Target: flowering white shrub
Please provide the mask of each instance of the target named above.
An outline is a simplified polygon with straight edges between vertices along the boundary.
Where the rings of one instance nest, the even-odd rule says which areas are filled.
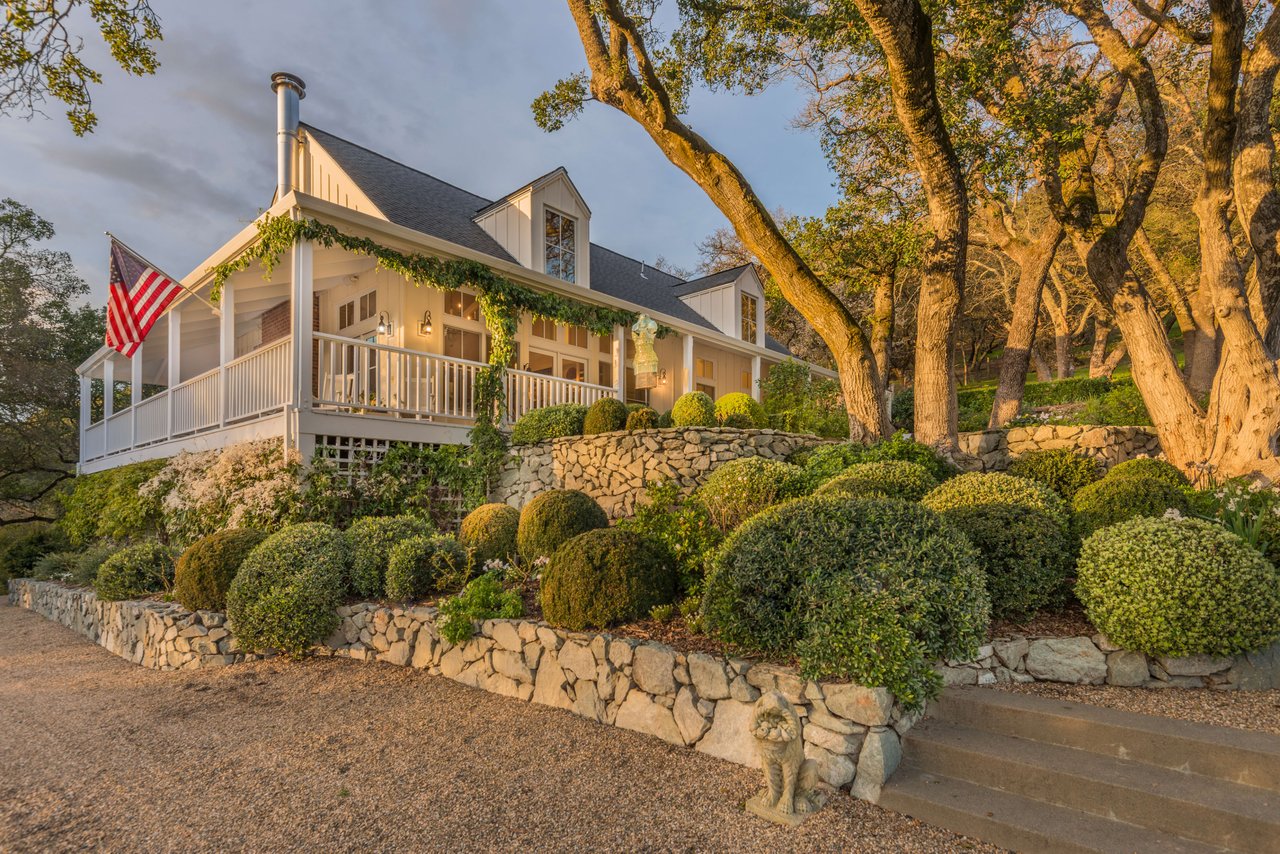
[[[222,529],[243,527],[267,529],[291,519],[299,498],[299,463],[294,453],[286,457],[281,441],[269,439],[235,445],[222,450],[178,454],[161,471],[141,486],[140,495],[159,501],[163,518],[162,525],[172,544],[187,545],[202,536]]]

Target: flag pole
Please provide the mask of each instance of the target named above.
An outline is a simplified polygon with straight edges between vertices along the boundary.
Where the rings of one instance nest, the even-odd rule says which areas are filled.
[[[196,298],[205,304],[214,312],[215,316],[221,316],[221,309],[209,300],[200,295],[197,291],[187,287],[180,280],[173,277],[169,277],[165,274],[167,278],[183,290]],[[142,255],[109,231],[104,231],[104,234],[119,244],[125,249],[140,259],[147,261]],[[159,268],[151,264],[148,260],[147,264],[157,271],[163,273]]]

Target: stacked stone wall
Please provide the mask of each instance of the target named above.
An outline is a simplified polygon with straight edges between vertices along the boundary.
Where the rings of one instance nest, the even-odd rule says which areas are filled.
[[[1150,427],[1064,425],[1039,425],[959,434],[959,446],[964,457],[959,461],[965,469],[977,471],[1001,471],[1008,468],[1013,459],[1029,451],[1067,449],[1097,458],[1108,468],[1120,462],[1143,456],[1156,456],[1161,453],[1160,442]]]

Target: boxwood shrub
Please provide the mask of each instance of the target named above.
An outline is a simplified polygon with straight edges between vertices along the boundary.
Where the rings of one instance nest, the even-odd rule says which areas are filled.
[[[715,412],[718,422],[725,426],[737,426],[741,425],[745,428],[762,428],[767,426],[767,417],[761,404],[748,394],[740,392],[724,394],[714,404]],[[739,423],[729,424],[731,420]]]
[[[942,482],[956,474],[956,468],[931,447],[914,441],[900,433],[872,445],[845,442],[802,449],[792,454],[788,461],[803,466],[807,488],[811,491],[852,465],[868,462],[899,460],[913,462],[924,467],[936,481]]]
[[[757,457],[744,457],[723,463],[712,471],[696,493],[715,523],[723,531],[732,530],[752,515],[772,505],[801,494],[803,487],[798,467],[784,462]]]
[[[321,523],[304,523],[286,527],[264,540],[244,560],[227,593],[227,612],[234,634],[242,648],[249,650],[275,649],[291,657],[300,657],[307,648],[328,636],[338,625],[336,609],[342,602],[351,559],[350,542],[341,531]]]
[[[530,444],[553,438],[582,435],[588,407],[577,404],[562,404],[533,410],[527,413],[517,420],[512,430],[511,439],[512,444]]]
[[[1173,486],[1183,488],[1190,486],[1189,481],[1182,471],[1167,461],[1154,458],[1136,458],[1117,464],[1107,472],[1106,477],[1114,479],[1129,477],[1139,477],[1164,481]]]
[[[104,601],[118,601],[145,597],[168,590],[173,584],[174,566],[173,557],[165,547],[153,540],[125,547],[105,560],[98,569],[94,585],[95,594]]]
[[[347,532],[351,547],[351,589],[360,596],[370,598],[382,596],[386,588],[386,576],[391,550],[400,542],[411,537],[427,536],[435,532],[434,525],[429,521],[416,516],[401,515],[397,516],[368,516],[357,519],[352,523]]]
[[[185,550],[179,558],[175,569],[174,597],[188,610],[224,610],[226,606],[226,594],[236,573],[249,553],[267,537],[267,533],[251,529],[229,529],[200,538]]]
[[[541,557],[548,557],[565,541],[589,530],[608,527],[608,518],[601,506],[589,496],[579,490],[552,490],[540,494],[525,505],[520,514],[517,535],[517,547],[522,560],[531,563]]]
[[[664,548],[633,531],[613,528],[588,531],[564,543],[556,550],[543,574],[540,593],[545,619],[553,625],[577,631],[589,628],[601,629],[649,614],[654,606],[670,604],[677,593],[677,577],[671,558]]]
[[[1067,449],[1033,450],[1014,459],[1007,470],[1009,474],[1037,481],[1051,488],[1067,501],[1071,501],[1074,496],[1081,488],[1100,479],[1103,473],[1101,464],[1095,458],[1075,453]]]
[[[640,407],[629,412],[624,428],[630,431],[653,429],[659,427],[660,417],[656,411],[648,407]]]
[[[1118,646],[1156,656],[1229,655],[1261,649],[1280,636],[1280,574],[1273,565],[1238,537],[1215,523],[1197,519],[1142,518],[1132,519],[1097,531],[1084,542],[1078,566],[1076,591],[1094,625]]]
[[[476,508],[463,519],[459,529],[458,538],[462,545],[472,551],[477,564],[482,565],[491,560],[512,561],[517,554],[517,536],[520,514],[514,507],[501,503],[488,503]]]
[[[830,495],[857,498],[896,498],[917,502],[938,485],[937,481],[922,465],[904,460],[885,460],[881,461],[854,464],[838,475],[824,483],[815,494]]]
[[[1137,517],[1150,517],[1163,516],[1170,508],[1186,514],[1191,503],[1183,489],[1164,480],[1135,474],[1118,477],[1107,477],[1080,490],[1073,499],[1076,531],[1083,538],[1102,528]]]
[[[1036,481],[999,472],[975,473],[961,475],[945,482],[925,496],[922,503],[934,511],[943,512],[956,508],[998,504],[1004,504],[1032,508],[1048,514],[1065,530],[1069,527],[1070,513],[1066,504],[1050,487]]]
[[[465,579],[469,574],[470,557],[465,547],[451,536],[441,535],[431,536],[417,535],[406,538],[394,545],[390,551],[385,580],[385,593],[388,599],[404,602],[423,598],[453,579]]]
[[[706,393],[694,391],[683,394],[676,401],[671,412],[672,426],[677,427],[712,427],[717,426],[718,422],[713,401]]]
[[[964,534],[978,551],[986,576],[993,617],[1018,620],[1029,618],[1044,608],[1060,606],[1069,594],[1069,580],[1078,544],[1054,517],[1041,510],[1019,505],[997,503],[954,507],[938,514],[948,523]]]
[[[618,431],[624,429],[629,413],[625,403],[613,397],[604,397],[594,403],[589,407],[584,419],[583,434],[590,435]]]
[[[766,510],[744,523],[715,554],[703,597],[703,624],[722,640],[761,652],[799,658],[801,671],[808,678],[849,678],[863,685],[887,687],[907,708],[920,708],[942,685],[933,665],[941,658],[971,658],[986,635],[989,606],[978,554],[965,538],[920,504],[893,500],[856,500],[815,495]]]

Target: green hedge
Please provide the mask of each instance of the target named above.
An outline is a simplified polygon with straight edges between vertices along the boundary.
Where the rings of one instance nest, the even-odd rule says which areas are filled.
[[[902,460],[886,460],[854,464],[822,485],[814,494],[859,498],[895,498],[917,502],[938,485],[937,480],[922,465]]]
[[[737,426],[741,425],[745,428],[762,428],[767,426],[767,417],[761,404],[748,394],[739,392],[724,394],[715,402],[714,407],[717,421],[725,426]],[[730,424],[731,420],[739,423]]]
[[[800,470],[795,466],[784,462],[757,457],[745,457],[723,463],[712,471],[698,490],[697,495],[717,526],[724,531],[732,530],[752,515],[772,505],[800,495],[803,490]]]
[[[99,473],[80,476],[73,481],[71,490],[59,497],[65,512],[59,524],[73,545],[84,546],[99,540],[123,541],[149,537],[159,530],[161,523],[160,501],[140,495],[140,487],[166,466],[166,460],[152,460],[117,467]]]
[[[944,483],[924,497],[922,504],[935,511],[945,512],[956,508],[1000,504],[1028,507],[1047,513],[1065,531],[1070,524],[1070,512],[1061,498],[1049,487],[1036,481],[999,472],[979,473],[975,472],[958,476]]]
[[[676,401],[671,413],[673,427],[713,427],[718,425],[714,403],[711,398],[703,392],[689,392],[680,396]]]
[[[764,653],[798,657],[805,678],[848,678],[862,685],[887,687],[908,708],[918,708],[941,688],[934,665],[939,659],[972,657],[986,635],[989,607],[977,551],[934,513],[917,504],[891,500],[855,500],[816,496],[776,506],[750,519],[729,538],[714,558],[703,598],[703,618],[707,627],[722,640]]]
[[[649,614],[654,606],[672,603],[676,593],[676,577],[671,558],[663,548],[637,533],[616,528],[607,528],[587,532],[567,541],[556,550],[542,576],[540,595],[545,619],[553,625],[577,631],[589,628],[601,629]]]
[[[1131,476],[1109,477],[1082,488],[1074,497],[1075,524],[1078,534],[1083,538],[1102,528],[1137,517],[1158,517],[1172,509],[1184,514],[1190,511],[1190,503],[1184,490],[1165,481],[1146,476],[1135,474]]]
[[[146,542],[125,547],[105,560],[99,567],[94,585],[95,592],[100,600],[117,601],[142,598],[168,590],[173,583],[174,569],[173,557],[165,547],[155,542]]]
[[[1078,566],[1076,591],[1094,625],[1118,646],[1157,656],[1230,655],[1261,649],[1280,636],[1280,574],[1265,558],[1233,534],[1214,523],[1197,519],[1136,518],[1098,531],[1084,542]]]
[[[389,600],[404,602],[420,599],[438,589],[450,579],[465,579],[470,573],[469,566],[470,558],[465,547],[452,537],[443,535],[432,536],[416,535],[397,542],[390,551],[385,580],[385,594]]]
[[[391,551],[399,543],[412,537],[429,536],[435,532],[434,524],[424,519],[414,516],[401,515],[397,516],[369,516],[356,519],[347,531],[352,553],[350,580],[353,591],[361,597],[374,598],[383,595],[386,588],[386,576]]]
[[[239,645],[246,650],[275,649],[289,656],[300,657],[307,648],[327,637],[339,624],[336,608],[342,603],[351,560],[350,541],[341,531],[320,523],[304,523],[287,527],[267,538],[248,555],[237,573],[227,594],[227,613]]]
[[[608,527],[608,517],[600,505],[583,492],[575,490],[553,490],[539,494],[521,510],[517,534],[517,548],[523,560],[531,563],[542,557],[548,557],[568,539],[592,529]]]
[[[1190,486],[1190,482],[1183,472],[1167,461],[1153,458],[1136,458],[1117,464],[1106,473],[1106,478],[1115,479],[1137,477],[1159,480],[1176,487],[1183,488]]]
[[[516,421],[512,431],[511,440],[512,444],[530,444],[554,438],[582,435],[588,407],[577,404],[563,404],[532,410]]]
[[[226,606],[226,594],[238,570],[248,554],[268,536],[265,532],[249,529],[231,529],[206,536],[196,541],[183,552],[176,565],[174,588],[174,597],[188,610],[224,610]]]
[[[605,397],[597,401],[590,406],[584,418],[583,433],[587,435],[591,435],[619,431],[625,427],[629,414],[627,407],[622,401],[611,397]]]
[[[476,563],[482,566],[492,560],[513,561],[518,553],[517,538],[520,514],[514,507],[500,503],[489,503],[476,508],[461,521],[458,538],[465,547],[473,551]]]
[[[1081,488],[1100,479],[1103,473],[1101,465],[1095,458],[1075,453],[1067,449],[1029,451],[1013,460],[1008,469],[1009,474],[1030,479],[1045,484],[1069,502]]]
[[[37,564],[46,555],[67,550],[70,544],[62,528],[41,523],[30,523],[7,530],[0,530],[0,582],[13,578],[32,577]]]

